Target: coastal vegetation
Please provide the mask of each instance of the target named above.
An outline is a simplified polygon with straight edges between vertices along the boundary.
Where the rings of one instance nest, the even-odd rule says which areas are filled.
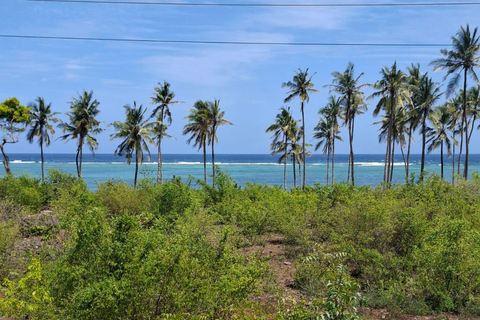
[[[434,174],[409,185],[396,185],[386,189],[339,184],[307,186],[305,192],[298,188],[287,191],[280,187],[250,184],[242,188],[221,171],[217,171],[215,187],[193,180],[187,185],[178,180],[156,184],[154,180],[140,180],[135,188],[116,180],[99,183],[97,191],[90,191],[81,178],[51,170],[43,183],[37,178],[8,176],[0,179],[0,276],[1,280],[0,316],[35,319],[282,319],[397,319],[405,315],[433,315],[441,313],[454,313],[464,318],[480,316],[479,226],[480,222],[480,178],[474,173],[469,181],[459,180],[454,186]]]

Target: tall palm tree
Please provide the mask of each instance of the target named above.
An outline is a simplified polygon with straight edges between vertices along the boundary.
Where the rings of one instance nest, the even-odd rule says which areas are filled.
[[[441,178],[444,179],[444,143],[447,148],[448,156],[452,155],[451,154],[451,145],[456,142],[453,138],[449,136],[449,124],[451,117],[450,111],[448,107],[443,106],[435,108],[429,118],[432,124],[432,127],[427,128],[428,142],[429,143],[428,150],[429,153],[436,149],[440,146],[441,170]]]
[[[154,87],[154,95],[155,96],[151,97],[152,103],[156,106],[153,111],[151,116],[152,118],[156,116],[158,125],[156,127],[156,139],[158,154],[157,182],[158,183],[162,183],[163,179],[162,164],[162,152],[161,147],[162,139],[166,136],[165,132],[172,121],[171,115],[170,106],[174,104],[180,103],[180,101],[174,101],[175,95],[174,91],[170,91],[170,83],[165,81],[162,85],[159,81],[158,87]]]
[[[215,157],[214,148],[215,142],[218,142],[218,138],[216,132],[219,126],[226,125],[234,125],[229,120],[224,119],[225,111],[221,111],[219,106],[220,100],[215,99],[213,103],[211,102],[208,103],[209,107],[209,121],[210,129],[209,142],[211,145],[212,149],[212,185],[215,186]]]
[[[280,113],[276,114],[275,122],[266,129],[266,133],[272,132],[273,133],[271,146],[272,154],[275,154],[283,152],[283,155],[280,160],[284,165],[284,188],[286,191],[286,172],[288,157],[288,147],[287,149],[288,142],[291,137],[292,128],[299,122],[294,120],[290,111],[290,107],[280,107]]]
[[[422,77],[422,73],[420,70],[420,64],[414,64],[412,63],[411,67],[407,67],[408,73],[409,73],[408,84],[410,85],[411,95],[411,103],[406,104],[406,118],[408,129],[407,153],[405,166],[406,170],[406,180],[408,184],[408,181],[410,165],[411,145],[414,140],[413,138],[413,134],[419,126],[421,118],[421,113],[418,107],[420,103],[421,95],[419,91],[420,86]]]
[[[128,104],[124,106],[126,118],[125,122],[116,121],[112,124],[117,132],[111,135],[111,140],[116,139],[124,139],[117,147],[114,154],[121,156],[126,155],[127,163],[130,164],[134,153],[135,155],[135,164],[134,187],[137,185],[137,180],[139,163],[143,163],[144,155],[144,151],[146,151],[148,155],[148,159],[150,162],[150,153],[147,142],[153,144],[155,143],[152,138],[153,132],[152,130],[154,123],[148,123],[148,119],[144,120],[144,116],[147,110],[141,104],[138,108],[134,100],[133,108]]]
[[[41,167],[42,183],[44,180],[44,155],[43,148],[44,144],[47,148],[50,144],[50,135],[53,135],[55,132],[50,122],[59,122],[60,120],[54,116],[60,113],[56,112],[52,112],[51,107],[51,102],[47,105],[42,97],[38,97],[35,101],[30,112],[30,129],[27,133],[27,139],[31,144],[37,136],[38,138],[38,142],[40,147],[41,155]]]
[[[408,76],[402,71],[397,69],[397,65],[395,61],[391,68],[387,67],[382,68],[381,73],[382,78],[373,85],[373,88],[378,90],[368,97],[371,99],[379,96],[380,98],[373,113],[375,117],[383,109],[389,118],[386,142],[387,143],[384,172],[384,181],[387,185],[391,183],[392,179],[393,166],[394,162],[394,146],[395,142],[394,137],[394,131],[396,124],[396,116],[400,110],[403,113],[405,109],[405,103],[411,103],[409,86],[408,83]]]
[[[428,77],[428,73],[427,73],[420,77],[419,85],[415,91],[417,95],[417,105],[418,111],[420,115],[422,140],[422,146],[421,167],[420,174],[421,178],[424,171],[425,161],[426,136],[427,126],[426,122],[429,115],[432,110],[434,105],[439,99],[443,95],[440,91],[439,85],[430,78]]]
[[[190,134],[191,135],[187,142],[189,144],[194,140],[193,148],[198,146],[198,150],[203,149],[204,178],[204,182],[207,183],[206,153],[207,139],[210,133],[209,118],[209,103],[205,101],[199,100],[195,102],[195,103],[192,109],[189,109],[190,114],[185,117],[188,121],[183,130],[183,134],[186,135]]]
[[[97,100],[93,99],[93,91],[88,92],[85,90],[76,98],[72,98],[70,105],[70,111],[66,113],[69,119],[69,123],[63,122],[58,126],[62,129],[63,134],[60,139],[68,141],[72,139],[78,139],[76,158],[76,166],[78,178],[82,177],[83,146],[86,142],[90,148],[93,155],[95,150],[98,146],[98,142],[94,137],[94,135],[102,132],[104,130],[100,128],[100,123],[96,118],[100,112],[98,109],[99,103]]]
[[[468,176],[469,150],[469,142],[467,116],[467,78],[469,74],[479,84],[479,79],[474,69],[480,67],[480,36],[477,36],[478,28],[475,28],[472,33],[468,24],[465,28],[461,27],[456,36],[452,36],[452,40],[453,50],[442,49],[440,52],[445,57],[434,60],[430,63],[435,66],[435,70],[443,69],[447,70],[444,80],[453,75],[449,82],[447,89],[447,95],[452,94],[458,85],[463,73],[463,96],[462,113],[461,138],[460,145],[465,139],[465,157],[463,177],[467,180]]]
[[[345,106],[344,111],[344,122],[348,129],[349,143],[349,164],[348,175],[353,185],[355,184],[354,171],[354,154],[353,149],[354,127],[354,119],[356,114],[360,111],[359,107],[366,108],[366,106],[363,102],[363,94],[360,90],[367,85],[358,83],[360,79],[365,73],[361,73],[355,78],[354,64],[349,61],[347,68],[343,73],[337,72],[333,72],[332,75],[334,78],[330,87],[336,92],[340,94],[340,97]]]
[[[309,102],[309,93],[316,92],[320,92],[315,89],[312,80],[313,75],[309,77],[308,74],[308,67],[304,72],[300,68],[293,77],[293,81],[289,81],[282,84],[282,88],[285,87],[289,88],[288,94],[284,101],[286,103],[290,101],[294,98],[298,96],[301,102],[301,106],[300,106],[302,117],[302,152],[304,164],[303,165],[303,183],[302,188],[305,192],[306,171],[305,158],[306,151],[305,140],[305,125],[304,108],[304,104]]]

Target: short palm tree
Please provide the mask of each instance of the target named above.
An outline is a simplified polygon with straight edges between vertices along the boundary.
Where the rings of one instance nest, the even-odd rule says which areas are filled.
[[[225,111],[221,111],[219,106],[220,100],[215,99],[213,103],[209,102],[209,122],[210,128],[209,143],[211,144],[212,150],[212,181],[213,187],[215,183],[215,157],[214,146],[217,141],[218,143],[218,138],[216,134],[218,127],[224,125],[233,125],[229,120],[224,119]]]
[[[436,149],[440,146],[441,172],[441,178],[444,179],[444,143],[447,148],[448,156],[452,155],[451,154],[451,145],[457,142],[449,135],[449,124],[451,117],[450,110],[445,106],[435,108],[429,118],[432,124],[432,127],[427,128],[428,144],[429,142],[428,151],[429,153]]]
[[[56,112],[52,112],[51,107],[51,102],[47,105],[42,97],[38,97],[35,101],[30,112],[30,122],[29,124],[30,128],[27,134],[27,140],[32,144],[36,136],[38,138],[38,142],[40,147],[41,157],[41,169],[42,183],[44,180],[44,157],[43,146],[49,147],[51,140],[49,136],[54,134],[55,132],[51,123],[52,122],[59,122],[60,120],[54,116],[60,113]]]
[[[162,183],[163,179],[162,162],[162,152],[161,147],[162,139],[166,136],[165,132],[172,121],[171,115],[170,106],[174,104],[180,103],[180,101],[174,101],[175,95],[174,91],[170,91],[170,83],[164,81],[164,84],[158,83],[158,87],[154,87],[154,96],[150,98],[152,99],[152,104],[156,105],[152,113],[151,117],[157,117],[157,121],[158,125],[155,127],[157,148],[158,154],[157,183]]]
[[[480,65],[480,36],[477,36],[478,27],[471,31],[468,23],[466,28],[461,27],[456,36],[452,36],[452,40],[453,50],[442,49],[440,52],[445,57],[434,60],[430,63],[435,66],[435,70],[443,69],[447,70],[444,80],[453,75],[449,82],[447,89],[447,96],[453,93],[463,75],[463,96],[461,134],[461,145],[464,138],[465,140],[465,157],[463,177],[467,180],[468,176],[469,150],[469,143],[467,119],[467,78],[469,75],[479,84],[479,79],[475,71]]]
[[[205,101],[199,100],[195,102],[195,103],[192,109],[189,109],[190,114],[185,117],[189,122],[184,126],[183,133],[185,135],[191,135],[187,142],[189,145],[192,141],[194,142],[193,147],[197,147],[198,145],[198,150],[203,149],[204,178],[205,185],[207,182],[206,153],[207,140],[210,133],[209,118],[209,103]]]
[[[382,78],[373,85],[373,88],[378,90],[368,97],[371,99],[376,97],[380,98],[373,113],[375,116],[379,114],[380,110],[384,109],[388,122],[387,135],[386,140],[387,144],[384,171],[384,181],[387,185],[391,183],[392,179],[393,166],[394,162],[394,146],[395,142],[394,135],[394,130],[396,130],[396,117],[399,111],[404,112],[406,103],[411,103],[410,92],[408,82],[408,76],[402,71],[397,69],[397,65],[395,61],[391,68],[387,67],[382,68],[381,73]]]
[[[70,105],[70,111],[66,113],[69,119],[69,123],[63,122],[58,126],[62,129],[63,134],[60,139],[68,141],[73,139],[77,139],[76,166],[78,178],[82,178],[83,147],[85,143],[90,147],[92,153],[94,154],[95,149],[98,148],[98,143],[94,136],[94,135],[102,132],[104,130],[100,128],[100,122],[95,118],[99,115],[100,111],[98,110],[99,102],[93,98],[93,91],[88,92],[84,90],[83,91],[78,98],[72,98]]]
[[[353,149],[354,129],[354,119],[356,114],[360,111],[359,107],[366,108],[365,104],[363,102],[363,92],[360,90],[368,84],[359,84],[359,80],[365,73],[360,73],[357,77],[355,76],[354,65],[350,61],[346,69],[343,73],[337,72],[333,72],[332,75],[334,78],[331,85],[329,87],[340,95],[340,99],[344,105],[344,122],[348,129],[349,143],[349,164],[348,175],[353,185],[355,184],[354,171],[354,153]]]
[[[141,104],[138,108],[134,100],[133,108],[129,105],[124,105],[126,118],[125,122],[116,121],[112,124],[116,131],[117,132],[111,135],[111,140],[116,139],[124,139],[117,147],[114,153],[114,155],[125,156],[129,165],[133,156],[135,153],[135,164],[134,187],[137,185],[137,180],[139,163],[143,163],[144,156],[144,152],[147,152],[149,162],[150,160],[150,152],[147,143],[155,144],[154,140],[152,139],[154,123],[148,123],[148,119],[144,121],[144,116],[147,110]]]
[[[286,93],[288,94],[284,101],[286,103],[290,101],[294,98],[298,96],[301,102],[301,106],[300,106],[302,117],[302,157],[305,162],[306,147],[305,144],[305,125],[304,108],[304,104],[309,102],[309,93],[318,92],[314,87],[312,80],[313,75],[308,77],[308,67],[305,71],[298,69],[292,80],[282,84],[282,87],[286,87],[290,90]],[[302,188],[305,192],[306,172],[306,166],[304,161],[303,170],[303,183]]]
[[[284,165],[284,188],[286,191],[286,172],[288,157],[288,150],[287,146],[291,136],[292,128],[299,122],[294,120],[290,111],[290,107],[280,107],[280,113],[276,114],[275,122],[266,129],[266,133],[272,132],[273,133],[271,146],[272,154],[284,153],[280,160]]]

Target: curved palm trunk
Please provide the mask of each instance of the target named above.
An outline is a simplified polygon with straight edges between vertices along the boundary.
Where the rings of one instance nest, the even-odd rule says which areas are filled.
[[[326,185],[329,185],[329,177],[330,165],[329,167],[330,163],[330,148],[327,153],[327,164],[326,181]]]
[[[457,175],[460,175],[461,161],[462,157],[463,147],[464,136],[463,134],[464,130],[463,126],[464,128],[463,115],[462,118],[462,122],[460,130],[460,137],[461,135],[459,150],[458,158],[457,163]]]
[[[452,160],[452,184],[456,183],[455,182],[455,143],[453,143]],[[455,134],[453,134],[453,140],[455,140]]]
[[[303,179],[302,190],[305,191],[306,179],[306,158],[305,139],[305,127],[304,108],[304,102],[303,99],[301,103],[302,123],[302,135],[303,133],[302,141],[302,145],[303,165]]]
[[[400,148],[402,157],[404,164],[406,174],[405,181],[407,185],[408,183],[407,166],[407,162],[404,151],[404,147],[400,144]]]
[[[80,147],[77,148],[77,149],[75,161],[76,165],[77,177],[79,177],[80,179],[79,166],[79,159]]]
[[[467,70],[465,67],[464,72],[464,81],[463,102],[463,116],[465,127],[465,158],[464,171],[463,175],[464,179],[468,179],[468,175],[469,153],[469,138],[468,131],[467,112],[466,101],[467,79]]]
[[[443,141],[442,139],[441,146],[441,178],[443,181],[444,177],[444,163],[443,152],[444,154],[443,149]]]
[[[9,158],[5,152],[4,149],[4,145],[7,143],[5,139],[3,139],[3,141],[0,145],[0,150],[2,154],[3,158],[3,162],[6,174],[7,175],[11,175],[11,172]]]
[[[138,169],[139,165],[138,160],[138,151],[136,151],[135,154],[135,167],[134,184],[134,188],[136,188],[137,183]]]
[[[41,168],[42,182],[44,182],[44,161],[43,144],[43,139],[40,140],[41,157]]]

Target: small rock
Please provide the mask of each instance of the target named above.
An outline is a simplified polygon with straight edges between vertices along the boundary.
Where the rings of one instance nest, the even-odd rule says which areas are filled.
[[[293,263],[286,261],[285,260],[284,265],[290,265]]]

